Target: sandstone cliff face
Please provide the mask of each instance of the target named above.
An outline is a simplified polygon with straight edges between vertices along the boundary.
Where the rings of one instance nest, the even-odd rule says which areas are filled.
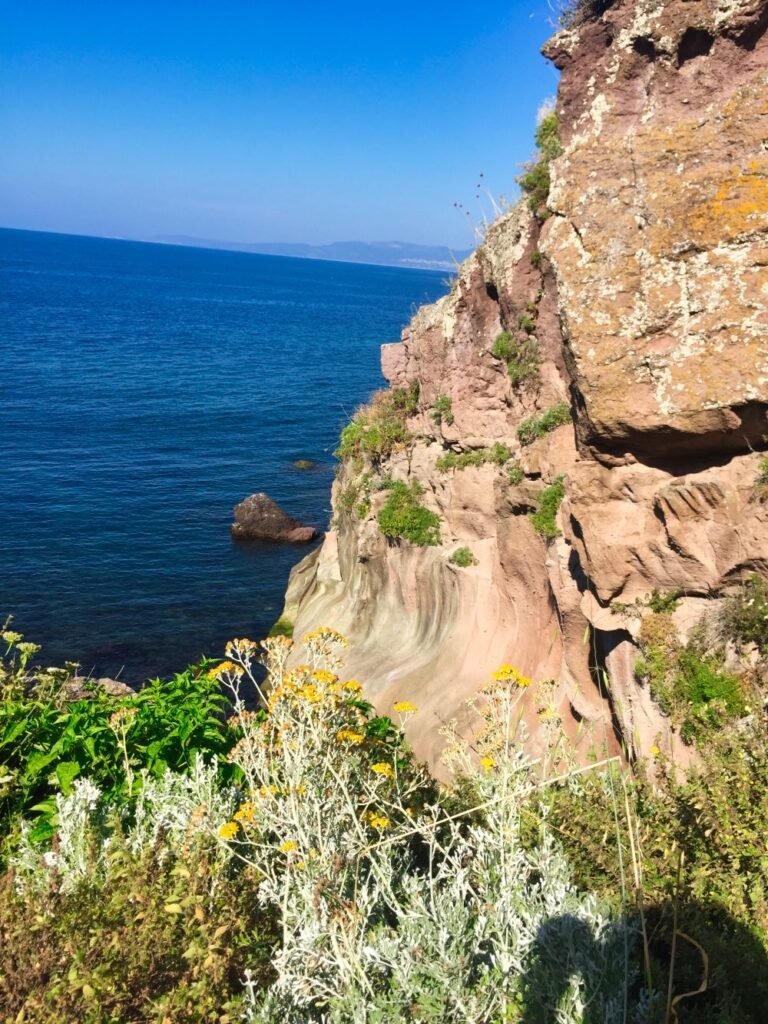
[[[292,575],[286,608],[298,635],[322,623],[343,631],[352,642],[347,667],[384,714],[396,699],[410,698],[419,708],[409,727],[416,752],[435,762],[441,746],[439,723],[455,717],[471,728],[464,703],[503,661],[537,680],[551,680],[543,716],[541,688],[527,694],[526,719],[534,749],[547,741],[548,724],[556,714],[576,747],[645,754],[657,743],[685,757],[668,721],[634,675],[639,606],[652,592],[681,588],[686,595],[674,618],[683,637],[702,613],[750,571],[768,572],[768,509],[754,488],[761,452],[768,441],[768,2],[715,0],[621,2],[552,39],[545,51],[563,72],[557,107],[563,151],[552,167],[551,216],[541,225],[524,203],[489,228],[485,242],[462,267],[450,294],[416,314],[399,344],[382,348],[383,372],[394,387],[419,382],[419,407],[407,425],[418,441],[374,466],[375,475],[420,482],[423,502],[441,515],[441,546],[422,548],[384,538],[375,518],[387,495],[372,489],[370,510],[344,512],[338,498],[362,470],[346,462],[334,487],[335,528]],[[499,331],[532,330],[541,363],[535,378],[516,385],[491,347]],[[439,472],[435,460],[446,452],[485,449],[498,441],[510,447],[514,462]],[[530,519],[543,489],[562,474],[566,486],[555,539],[542,538]],[[566,400],[573,420],[524,445],[517,436],[520,422]],[[450,397],[453,423],[436,423],[431,411],[438,396]],[[448,558],[459,545],[469,547],[478,563],[456,568]]]

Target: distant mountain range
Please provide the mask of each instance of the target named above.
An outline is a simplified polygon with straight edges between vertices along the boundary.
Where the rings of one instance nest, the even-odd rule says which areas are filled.
[[[393,241],[368,243],[358,241],[338,242],[322,245],[314,245],[302,243],[243,243],[204,239],[181,235],[170,235],[154,237],[146,240],[154,243],[178,245],[200,248],[219,249],[261,254],[390,266],[441,271],[452,270],[471,253],[472,249],[452,250],[446,246],[433,246]]]

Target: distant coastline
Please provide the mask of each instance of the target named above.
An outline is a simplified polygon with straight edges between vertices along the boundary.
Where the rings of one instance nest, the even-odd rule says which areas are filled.
[[[245,243],[197,238],[184,235],[169,235],[149,238],[143,240],[156,244],[177,245],[196,248],[243,252],[256,254],[397,267],[408,269],[443,271],[453,271],[471,252],[471,248],[454,250],[447,246],[434,246],[395,241],[370,243],[358,241],[337,242],[320,245],[302,243],[263,242]]]

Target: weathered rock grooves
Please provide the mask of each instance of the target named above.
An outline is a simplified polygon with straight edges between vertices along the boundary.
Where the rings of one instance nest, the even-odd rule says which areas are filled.
[[[420,382],[419,410],[407,424],[420,441],[388,458],[376,471],[422,484],[422,500],[442,517],[442,545],[426,549],[385,540],[375,520],[386,494],[374,490],[364,519],[341,509],[339,495],[362,471],[347,462],[334,486],[334,528],[292,575],[285,609],[299,634],[323,623],[342,630],[352,642],[348,666],[385,714],[394,700],[408,698],[420,707],[409,728],[416,751],[434,763],[441,747],[438,725],[454,716],[470,725],[464,703],[502,662],[510,662],[531,678],[556,680],[553,701],[576,748],[644,754],[656,743],[684,759],[685,752],[666,718],[634,675],[639,618],[619,610],[653,592],[681,588],[685,595],[674,619],[684,637],[702,613],[752,570],[768,574],[768,509],[753,487],[768,439],[768,3],[751,0],[620,1],[551,40],[544,51],[563,72],[557,103],[563,154],[552,164],[551,215],[541,227],[524,203],[491,226],[480,248],[463,264],[450,294],[416,314],[398,344],[382,347],[382,369],[393,387]],[[515,330],[522,315],[533,318],[541,365],[535,382],[515,386],[491,347],[500,330]],[[524,474],[518,484],[493,463],[440,474],[434,464],[443,451],[486,448],[498,441],[508,445]],[[561,535],[547,542],[535,531],[529,515],[542,489],[564,473],[566,495],[557,517]],[[520,421],[567,400],[575,419],[523,448],[516,435]],[[526,718],[534,749],[547,741],[534,688],[527,697]],[[431,408],[439,395],[450,397],[453,423],[435,423]],[[458,569],[447,560],[458,545],[470,547],[478,564]]]

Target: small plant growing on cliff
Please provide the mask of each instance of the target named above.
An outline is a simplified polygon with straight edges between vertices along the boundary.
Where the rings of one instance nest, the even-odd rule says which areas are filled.
[[[502,331],[495,339],[491,349],[491,354],[498,359],[506,364],[510,379],[513,385],[521,384],[536,377],[539,369],[539,359],[538,350],[535,340],[527,336],[523,338],[518,338],[508,331]],[[533,321],[525,315],[525,323],[530,323],[533,330]]]
[[[565,495],[564,478],[562,473],[556,477],[551,484],[542,491],[538,497],[538,507],[536,511],[530,514],[531,523],[539,534],[547,540],[560,536],[561,532],[556,525],[556,516]]]
[[[722,614],[722,625],[724,634],[734,639],[740,649],[754,643],[762,657],[768,656],[768,580],[756,574],[752,574],[745,582],[739,592],[726,600]]]
[[[443,422],[450,427],[454,422],[454,417],[452,411],[452,401],[450,397],[445,395],[439,395],[435,400],[432,407],[432,417],[435,423],[439,425]]]
[[[402,481],[396,481],[390,483],[388,499],[378,515],[378,521],[381,532],[387,537],[393,539],[404,539],[417,546],[434,546],[440,544],[440,517],[421,504],[419,499],[424,490],[416,480],[410,486]]]
[[[398,388],[376,392],[369,403],[358,410],[350,423],[342,430],[339,445],[335,453],[340,460],[361,459],[366,457],[376,464],[393,453],[407,447],[413,439],[406,425],[407,416],[414,414],[418,408],[419,385],[416,381],[407,388]]]
[[[477,467],[490,463],[502,467],[511,457],[511,451],[507,445],[502,442],[497,442],[489,448],[481,448],[459,453],[452,451],[447,452],[436,460],[435,466],[439,472],[447,472],[453,470],[463,470],[470,467]]]
[[[464,545],[454,551],[449,558],[449,562],[454,565],[461,568],[466,568],[477,564],[477,560],[470,549]]]
[[[535,139],[538,150],[538,160],[530,164],[517,180],[521,188],[528,196],[530,210],[542,221],[549,214],[546,206],[550,188],[550,162],[562,153],[559,135],[559,123],[557,115],[553,111],[542,118],[536,129]]]
[[[673,590],[665,592],[654,588],[647,602],[648,607],[655,613],[673,612],[677,608],[684,593],[683,588],[674,588]]]
[[[281,616],[274,624],[271,628],[268,635],[270,637],[277,637],[279,636],[291,638],[293,636],[294,626],[292,622],[285,616]]]
[[[507,475],[510,483],[514,486],[521,484],[524,478],[524,472],[519,462],[513,461],[507,468]]]
[[[523,446],[527,446],[548,433],[569,422],[571,418],[570,407],[568,403],[563,401],[541,413],[528,418],[520,423],[517,430],[517,436]]]

